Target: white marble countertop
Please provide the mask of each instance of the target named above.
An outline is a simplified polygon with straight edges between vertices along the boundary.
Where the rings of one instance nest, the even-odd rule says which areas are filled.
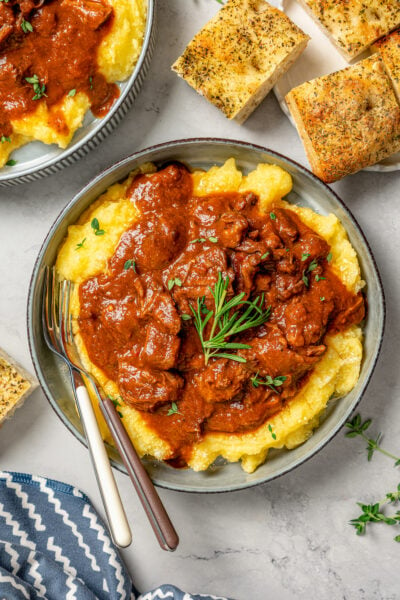
[[[400,545],[393,542],[394,528],[374,525],[366,537],[357,537],[347,521],[358,515],[357,500],[376,501],[398,486],[400,474],[384,456],[376,456],[368,464],[362,440],[348,440],[342,431],[321,453],[294,471],[270,483],[247,491],[213,495],[194,495],[161,490],[162,497],[180,534],[181,544],[174,554],[163,553],[158,546],[127,476],[115,473],[133,529],[134,543],[123,554],[137,587],[143,591],[169,581],[188,591],[226,595],[239,600],[290,599],[349,600],[358,599],[394,600],[400,598]],[[158,43],[149,74],[136,104],[113,134],[85,158],[58,174],[35,183],[10,189],[0,188],[0,345],[31,371],[25,320],[27,292],[36,255],[53,220],[75,193],[102,169],[134,151],[162,141],[195,136],[216,136],[250,141],[276,150],[303,164],[308,164],[298,137],[271,93],[243,127],[229,122],[168,69],[194,33],[219,8],[216,0],[170,0],[158,2]],[[333,186],[356,216],[369,241],[380,269],[386,293],[388,316],[383,349],[371,383],[360,406],[361,413],[374,419],[372,430],[384,432],[386,446],[400,453],[400,373],[398,356],[400,333],[400,172],[384,174],[361,172]],[[39,389],[0,431],[0,468],[40,474],[75,484],[85,491],[103,513],[86,449],[65,429]]]

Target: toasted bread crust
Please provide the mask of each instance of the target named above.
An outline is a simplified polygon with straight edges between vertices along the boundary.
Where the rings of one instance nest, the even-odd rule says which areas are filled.
[[[400,28],[386,36],[377,42],[372,46],[372,50],[378,51],[383,60],[387,72],[391,79],[399,101],[400,103]]]
[[[27,395],[37,387],[36,381],[19,365],[8,356],[5,352],[0,349],[0,424],[6,419],[12,416],[15,409],[23,402]]]
[[[400,25],[400,2],[396,0],[371,0],[367,3],[363,0],[298,0],[309,13],[325,31],[346,59],[350,60],[359,55],[380,37],[385,35]]]
[[[325,182],[333,182],[347,175],[358,171],[367,166],[371,165],[400,150],[400,108],[390,81],[385,71],[382,59],[376,54],[353,66],[337,72],[305,83],[293,89],[286,97],[287,102],[306,150],[313,172]]]
[[[305,47],[309,38],[280,11],[263,0],[228,0],[224,7],[217,13],[193,39],[171,68],[199,93],[224,112],[227,117],[242,122],[250,115],[270,90],[279,76],[284,73]]]

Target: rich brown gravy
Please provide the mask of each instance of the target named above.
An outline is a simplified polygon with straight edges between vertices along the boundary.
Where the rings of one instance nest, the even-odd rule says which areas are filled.
[[[329,266],[329,245],[292,212],[276,205],[268,215],[260,213],[258,198],[252,193],[220,193],[198,198],[193,196],[191,176],[182,165],[171,165],[151,176],[138,176],[128,192],[141,212],[140,219],[123,234],[114,255],[109,261],[107,273],[89,279],[80,286],[80,311],[79,326],[91,360],[118,384],[124,402],[141,411],[148,425],[172,445],[174,464],[181,464],[188,459],[193,444],[209,431],[236,433],[254,430],[282,408],[299,390],[326,349],[324,339],[326,332],[346,329],[364,318],[363,295],[350,293]],[[224,358],[213,358],[206,367],[199,338],[192,319],[185,319],[181,315],[192,315],[190,306],[196,307],[197,298],[204,297],[209,311],[214,307],[209,287],[213,288],[219,273],[229,278],[228,298],[245,291],[246,298],[253,299],[264,292],[264,308],[271,307],[270,318],[265,324],[245,331],[231,339],[249,344],[251,348],[236,351],[247,360],[243,364]],[[273,388],[261,385],[254,387],[252,380],[257,373],[259,378],[282,376],[286,378],[281,386]],[[177,278],[181,282],[169,289],[168,282]],[[179,411],[170,415],[173,402]]]
[[[116,84],[109,84],[98,70],[97,59],[97,51],[100,43],[109,31],[113,20],[113,9],[103,0],[19,0],[0,3],[0,136],[9,136],[12,132],[11,121],[33,112],[37,109],[38,103],[45,102],[49,106],[56,105],[65,95],[83,91],[90,97],[92,112],[97,116],[104,116],[120,93]],[[35,92],[32,83],[26,82],[26,77],[31,78],[36,76],[41,87],[44,83],[46,95],[34,100]],[[68,134],[68,128],[61,113],[55,116],[52,126],[63,134]],[[32,31],[23,32],[27,22],[32,26]]]

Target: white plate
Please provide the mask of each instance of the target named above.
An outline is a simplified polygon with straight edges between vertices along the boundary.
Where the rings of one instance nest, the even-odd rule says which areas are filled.
[[[347,67],[349,64],[309,15],[305,11],[295,0],[283,0],[279,6],[289,17],[297,25],[311,37],[306,49],[286,74],[282,76],[274,88],[274,92],[283,111],[294,126],[293,120],[284,98],[291,89],[309,80]],[[384,172],[400,170],[400,153],[396,153],[377,164],[366,168],[365,170]]]

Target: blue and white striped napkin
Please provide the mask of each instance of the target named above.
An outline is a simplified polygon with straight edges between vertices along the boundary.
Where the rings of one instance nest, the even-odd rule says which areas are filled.
[[[193,595],[183,592],[170,584],[141,595],[136,591],[129,574],[103,523],[86,495],[73,486],[39,476],[0,471],[0,596],[1,600],[170,600],[227,600],[207,595]]]

